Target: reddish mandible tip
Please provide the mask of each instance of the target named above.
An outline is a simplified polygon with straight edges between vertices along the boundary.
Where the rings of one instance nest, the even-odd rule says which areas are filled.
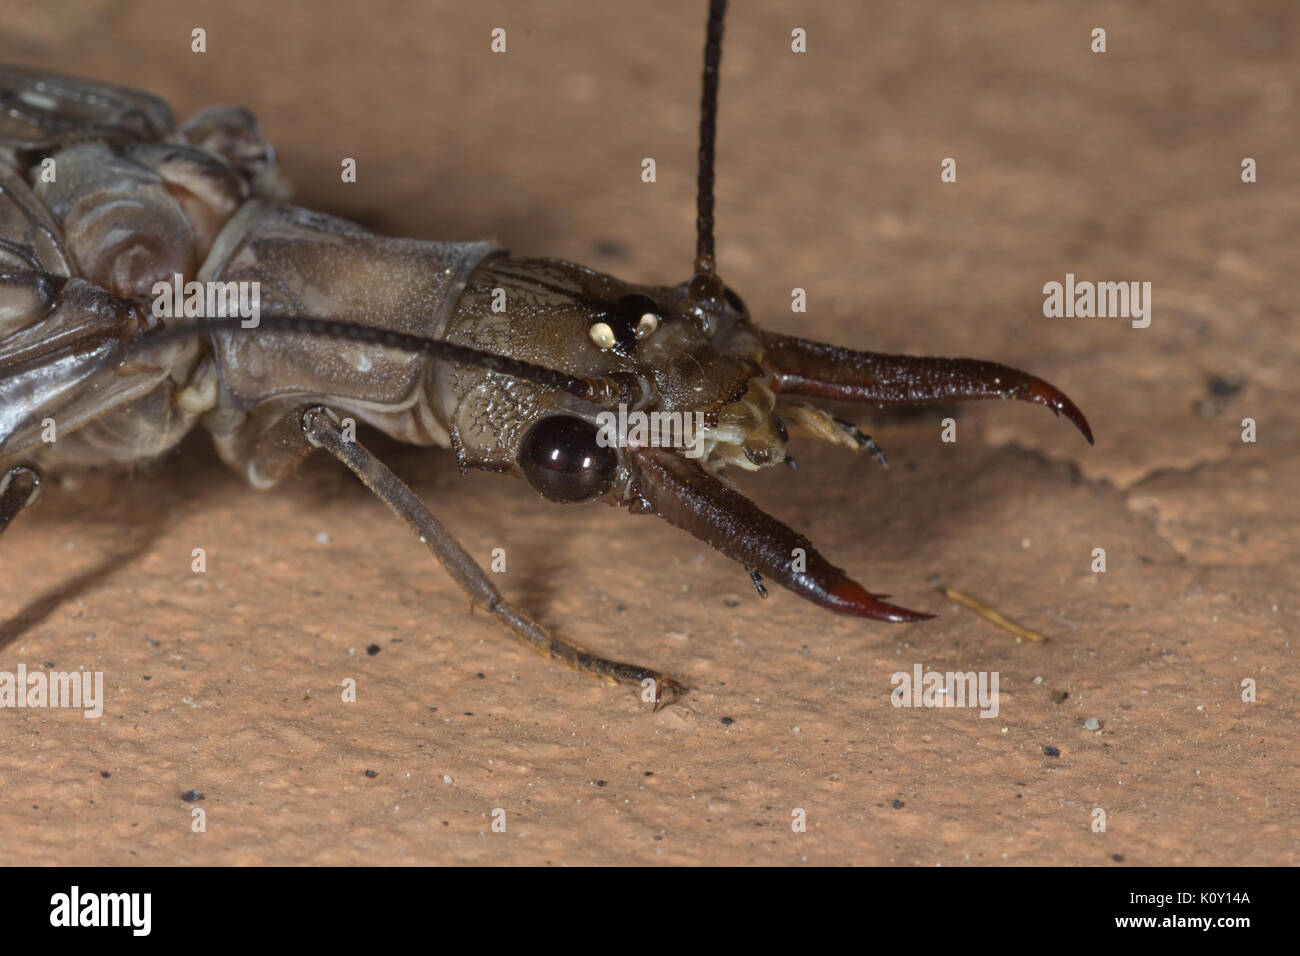
[[[1030,376],[1027,383],[1029,395],[1032,401],[1047,406],[1059,415],[1063,414],[1078,428],[1090,445],[1095,444],[1093,434],[1087,419],[1075,403],[1060,390],[1043,380],[1036,377]]]
[[[852,580],[847,578],[830,588],[828,606],[839,612],[861,617],[900,623],[916,622],[931,619],[936,615],[911,610],[881,600],[881,596],[872,594]]]

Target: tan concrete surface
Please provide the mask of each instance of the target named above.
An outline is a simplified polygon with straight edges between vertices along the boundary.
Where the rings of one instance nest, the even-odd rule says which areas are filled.
[[[451,456],[371,442],[481,558],[506,547],[505,594],[590,648],[683,676],[692,693],[655,715],[626,687],[600,685],[528,653],[467,601],[406,530],[336,464],[314,458],[280,488],[259,494],[221,466],[202,435],[135,475],[78,474],[58,484],[0,540],[0,667],[103,670],[108,703],[101,720],[62,710],[0,710],[0,824],[9,863],[202,863],[1287,864],[1300,863],[1296,638],[1298,347],[1300,9],[1280,2],[735,4],[723,64],[719,198],[720,271],[767,326],[867,349],[986,357],[1029,369],[1066,389],[1092,419],[1096,448],[1040,408],[996,403],[961,408],[956,444],[939,442],[940,409],[903,421],[857,412],[891,457],[891,469],[828,447],[796,447],[801,467],[741,478],[744,489],[870,587],[940,617],[907,627],[838,618],[777,589],[762,603],[738,566],[663,523],[598,506],[551,506],[510,477],[458,474]],[[173,3],[151,0],[0,8],[0,58],[147,88],[167,96],[181,117],[215,101],[249,105],[278,149],[299,201],[392,234],[451,239],[496,237],[518,253],[565,257],[645,282],[685,279],[693,250],[694,154],[702,3]],[[1000,716],[891,707],[890,674],[913,666],[1000,674]],[[1153,323],[1043,317],[1041,288],[1066,276],[1153,283]],[[1051,637],[1042,647],[1019,642],[929,588],[935,575]],[[359,182],[338,182],[341,157],[358,158]],[[208,54],[188,52],[194,26],[208,30]],[[958,159],[958,182],[939,183],[941,158]],[[494,26],[507,28],[507,54],[488,52]],[[1234,394],[1210,400],[1213,379],[1241,382]],[[808,314],[789,311],[794,286],[808,289]],[[808,53],[789,52],[793,27],[808,30]],[[1088,51],[1095,26],[1108,30],[1108,53]],[[658,183],[639,181],[644,156],[657,158]],[[1244,156],[1258,160],[1258,183],[1239,181]],[[195,547],[207,549],[207,573],[190,571]],[[1106,549],[1107,572],[1090,571],[1093,548]],[[1257,422],[1258,442],[1240,441],[1244,417]],[[344,679],[357,680],[358,702],[340,701]],[[806,810],[807,833],[791,832],[794,808]]]

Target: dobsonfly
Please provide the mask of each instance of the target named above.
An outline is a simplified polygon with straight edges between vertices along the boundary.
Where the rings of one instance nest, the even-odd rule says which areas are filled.
[[[19,68],[0,68],[0,532],[39,495],[42,472],[52,468],[138,461],[161,456],[200,423],[212,433],[219,456],[258,489],[274,485],[317,447],[333,454],[409,525],[466,592],[528,645],[587,674],[643,685],[646,701],[685,688],[657,670],[603,658],[550,631],[504,600],[483,571],[405,484],[353,438],[347,418],[363,422],[405,443],[452,448],[463,475],[473,468],[521,475],[545,498],[555,502],[601,501],[663,518],[739,562],[764,596],[764,577],[833,612],[892,622],[929,619],[867,590],[820,554],[808,539],[756,507],[721,474],[726,467],[753,471],[791,460],[786,423],[809,436],[882,456],[871,438],[809,399],[907,406],[996,397],[1036,402],[1070,418],[1091,444],[1091,428],[1074,402],[1044,380],[991,361],[872,354],[763,331],[717,272],[714,255],[714,147],[725,0],[710,0],[704,56],[697,194],[697,251],[692,278],[671,288],[636,285],[559,259],[513,258],[491,242],[446,243],[381,237],[343,220],[282,203],[274,155],[249,111],[211,107],[178,127],[166,103],[146,93]],[[259,322],[196,308],[181,316],[160,317],[160,293],[174,277],[228,290],[237,282],[259,290]],[[626,415],[700,415],[694,450],[606,431],[613,410]],[[58,441],[40,440],[47,420],[58,422]]]

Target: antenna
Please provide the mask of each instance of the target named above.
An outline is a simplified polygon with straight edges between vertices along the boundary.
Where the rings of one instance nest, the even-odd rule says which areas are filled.
[[[480,368],[562,390],[580,398],[593,399],[601,397],[602,381],[591,381],[540,365],[470,347],[432,338],[326,318],[277,314],[261,315],[257,332],[301,334],[370,344]],[[146,333],[127,347],[128,356],[171,342],[213,333],[249,331],[242,326],[243,319],[235,316],[201,320],[164,328]]]
[[[726,0],[710,0],[703,68],[697,190],[697,246],[694,267],[695,273],[690,285],[690,295],[707,312],[721,314],[725,288],[716,271],[714,235],[714,170],[720,65]]]

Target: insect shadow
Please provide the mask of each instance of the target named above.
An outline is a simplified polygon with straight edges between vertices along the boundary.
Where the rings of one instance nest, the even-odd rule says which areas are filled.
[[[160,489],[153,495],[131,495],[106,499],[104,507],[89,516],[79,511],[78,523],[83,532],[88,526],[101,523],[114,531],[114,543],[104,555],[92,565],[33,598],[9,617],[0,621],[0,651],[40,625],[59,609],[91,592],[153,550],[181,496],[165,487],[169,482],[159,481]],[[207,476],[220,473],[208,466],[205,474],[196,469],[192,477],[197,481],[187,485],[186,501],[194,501],[194,485],[214,486],[220,482]],[[66,527],[68,518],[51,510],[28,533],[43,534],[43,525]],[[122,541],[123,534],[130,535],[128,540]]]

